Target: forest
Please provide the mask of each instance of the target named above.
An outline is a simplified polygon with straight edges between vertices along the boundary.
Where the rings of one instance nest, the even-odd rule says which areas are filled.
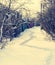
[[[36,26],[40,26],[42,31],[43,29],[47,34],[51,35],[53,41],[54,39],[55,41],[55,0],[42,0],[41,5],[41,12],[36,13],[39,15],[35,18],[31,18],[27,15],[24,19],[23,16],[20,12],[17,11],[18,8],[14,9],[16,10],[11,9],[11,6],[12,0],[10,0],[8,7],[4,5],[1,3],[0,4],[0,42],[3,43],[3,41],[5,38],[7,42],[7,39],[10,39],[10,42],[13,38],[18,37],[19,37],[20,33],[24,31],[26,29],[32,28],[32,27]],[[19,6],[23,8],[19,8],[21,12],[21,9],[23,9],[27,12],[28,11],[28,12],[30,11],[26,9],[22,7],[25,3],[24,3],[21,5]]]
[[[42,1],[41,6],[41,13],[38,15],[39,17],[38,21],[40,22],[41,29],[45,31],[46,33],[47,31],[47,34],[51,35],[53,41],[54,39],[55,41],[55,0],[44,0]],[[43,2],[44,1],[44,4]]]
[[[38,21],[33,18],[29,19],[29,17],[27,17],[23,18],[22,15],[23,14],[19,14],[21,13],[15,10],[12,10],[11,7],[11,0],[10,0],[9,5],[9,7],[6,6],[1,3],[0,4],[0,42],[3,42],[3,39],[10,39],[10,41],[14,38],[19,36],[21,32],[22,32],[26,29],[31,28],[34,26],[39,26],[40,25],[39,22],[36,22]],[[24,2],[24,4],[25,4],[25,3]],[[22,4],[22,6],[23,6],[23,5]],[[25,8],[25,10],[26,10],[26,9]],[[35,21],[35,22],[34,23],[34,21]]]

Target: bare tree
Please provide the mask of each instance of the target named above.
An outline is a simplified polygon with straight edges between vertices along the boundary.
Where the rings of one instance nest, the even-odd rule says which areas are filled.
[[[19,25],[26,23],[28,23],[28,20],[27,20],[30,16],[30,10],[27,8],[25,8],[25,5],[30,3],[28,2],[30,1],[26,1],[24,2],[20,3],[22,4],[18,3],[20,5],[18,6],[12,11],[17,12],[17,10],[20,10],[18,12],[21,13],[24,9],[25,11],[26,15],[26,19],[25,22],[21,22]],[[0,28],[0,41],[3,42],[2,39],[3,41],[3,36],[4,30],[3,32],[4,25],[7,25],[5,23],[6,19],[6,15],[8,18],[10,22],[10,18],[12,15],[13,14],[8,12],[6,13],[5,14],[5,15],[2,21],[2,24]],[[5,6],[5,7],[2,11],[6,10],[6,8],[9,8],[9,10],[12,10],[12,3],[16,1],[14,0],[6,0],[10,3],[8,3],[8,7]],[[12,32],[7,31],[10,33],[14,33],[12,31],[12,27],[11,25],[10,30]],[[3,48],[4,47],[6,43],[4,45],[3,44],[1,48]],[[12,36],[11,34],[10,39],[11,40],[12,39],[11,35]],[[9,17],[9,15],[10,15],[10,16]],[[22,20],[21,19],[21,21],[22,21]],[[9,24],[8,25],[9,27]]]

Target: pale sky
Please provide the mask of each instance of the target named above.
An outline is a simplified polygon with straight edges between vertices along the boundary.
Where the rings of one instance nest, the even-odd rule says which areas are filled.
[[[31,16],[35,16],[35,12],[36,13],[40,11],[40,4],[41,0],[21,0],[23,1],[19,0],[15,0],[17,1],[12,3],[12,8],[15,9],[16,8],[21,4],[27,1],[28,1],[27,4],[26,3],[23,7],[29,10],[30,10],[31,13],[30,14]],[[7,3],[4,5],[8,5],[8,1],[10,0],[0,0],[0,2],[4,3],[2,4]],[[6,3],[6,1],[7,1],[7,2]]]

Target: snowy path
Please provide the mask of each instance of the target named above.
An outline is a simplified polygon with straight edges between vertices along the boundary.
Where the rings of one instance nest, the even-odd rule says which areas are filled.
[[[33,28],[25,30],[23,33],[21,33],[20,37],[13,40],[14,41],[8,42],[8,45],[2,50],[0,50],[0,65],[55,65],[55,42],[51,40],[50,41],[51,37],[49,40],[47,36],[46,38],[46,33],[45,32],[40,30],[40,27],[33,27]]]

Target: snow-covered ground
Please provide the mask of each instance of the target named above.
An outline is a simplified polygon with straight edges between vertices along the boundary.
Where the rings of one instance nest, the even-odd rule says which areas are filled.
[[[10,42],[8,42],[8,43],[4,49],[0,50],[0,65],[55,65],[55,41],[52,41],[50,35],[48,35],[43,31],[39,28],[41,27],[33,27],[33,28],[25,30],[25,31],[20,34],[20,37],[14,39]]]

